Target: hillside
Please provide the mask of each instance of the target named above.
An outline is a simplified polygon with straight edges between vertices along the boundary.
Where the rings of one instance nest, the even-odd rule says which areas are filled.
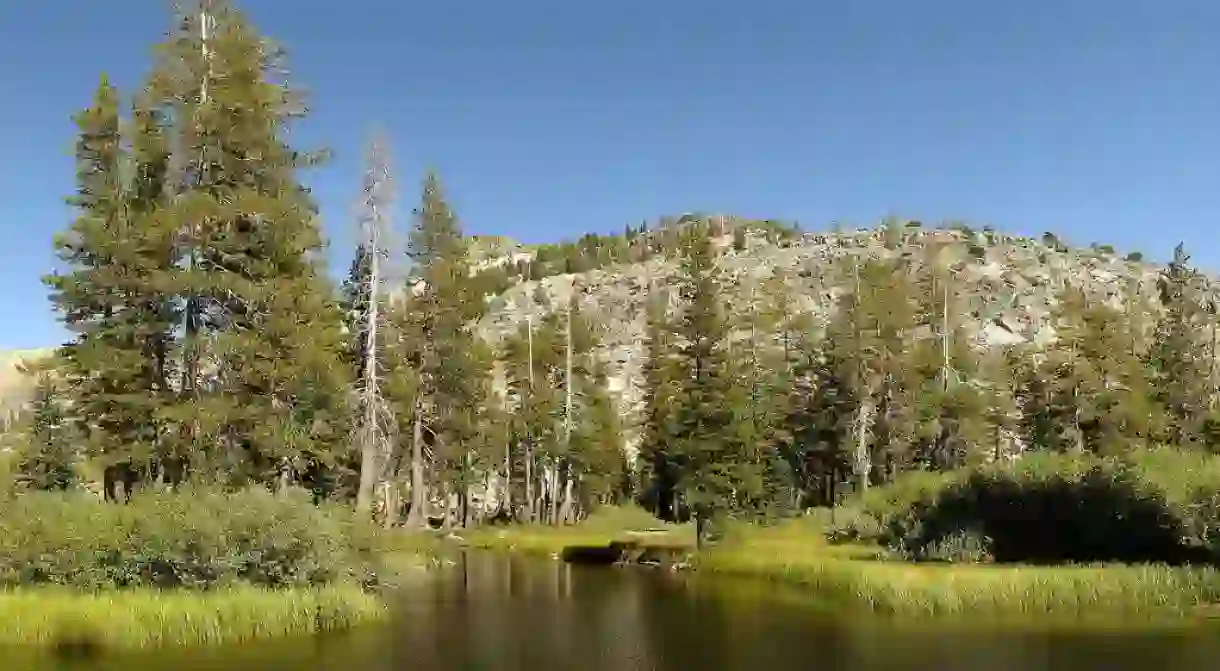
[[[765,283],[778,273],[800,309],[814,316],[814,323],[824,326],[838,297],[849,287],[853,263],[871,258],[907,257],[915,269],[927,262],[927,252],[935,245],[953,270],[967,318],[957,333],[982,348],[1027,343],[1046,347],[1055,341],[1055,327],[1050,318],[1058,293],[1067,286],[1083,288],[1091,297],[1120,307],[1135,298],[1155,313],[1157,265],[1126,259],[1106,248],[1071,249],[1049,235],[1041,240],[959,229],[925,229],[912,224],[901,227],[901,242],[887,249],[885,228],[838,233],[807,233],[779,242],[755,231],[748,234],[744,250],[734,249],[731,232],[716,240],[724,253],[720,266],[726,274],[725,304],[737,317],[764,307],[769,291]],[[641,397],[645,302],[650,290],[675,287],[678,268],[677,259],[656,257],[645,262],[618,264],[582,273],[559,274],[539,280],[518,282],[491,300],[489,315],[478,325],[485,338],[497,343],[531,317],[540,318],[545,309],[533,299],[540,286],[553,305],[563,305],[575,285],[581,289],[580,304],[600,320],[603,341],[600,356],[611,365],[611,389],[618,393],[624,412],[633,413],[639,409]],[[518,255],[529,250],[521,246],[509,252]],[[670,291],[671,310],[677,297]]]
[[[22,372],[20,366],[24,362],[35,361],[49,356],[54,350],[48,348],[40,349],[0,351],[0,429],[4,428],[12,417],[28,399],[33,387],[33,379]]]

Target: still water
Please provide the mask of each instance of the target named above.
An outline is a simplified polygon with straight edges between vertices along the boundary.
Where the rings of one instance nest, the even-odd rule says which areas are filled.
[[[1220,628],[1143,629],[1134,627],[1042,629],[948,625],[928,622],[889,622],[840,616],[812,606],[807,597],[752,582],[627,569],[599,568],[472,554],[445,570],[396,594],[396,615],[388,625],[340,635],[205,651],[144,653],[91,660],[0,660],[0,669],[47,671],[219,670],[232,671],[527,671],[733,671],[923,669],[941,671],[1041,669],[1158,670],[1220,669]]]

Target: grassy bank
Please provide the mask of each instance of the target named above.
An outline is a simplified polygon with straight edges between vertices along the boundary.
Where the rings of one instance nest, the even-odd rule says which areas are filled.
[[[536,524],[489,527],[461,532],[459,544],[468,548],[511,552],[538,556],[557,557],[566,547],[606,545],[615,541],[643,540],[650,544],[664,546],[688,546],[694,543],[694,526],[663,523],[642,509],[627,507],[606,507],[596,511],[578,525],[558,526]]]
[[[694,557],[694,568],[703,572],[760,578],[807,590],[817,599],[840,608],[889,615],[1085,616],[1181,614],[1220,601],[1220,572],[1210,568],[1177,568],[1159,565],[1009,566],[963,564],[920,564],[887,559],[880,547],[864,545],[829,545],[822,539],[818,523],[801,520],[766,528],[740,527],[722,544]]]
[[[864,542],[835,544],[825,540],[829,521],[823,513],[767,526],[740,523],[728,526],[726,537],[714,547],[692,555],[691,568],[700,573],[756,579],[789,586],[826,605],[843,610],[895,616],[1082,617],[1115,617],[1181,615],[1220,602],[1220,573],[1215,569],[1124,564],[1047,566],[916,563],[897,558],[881,546]],[[689,525],[663,525],[641,510],[607,508],[583,523],[569,527],[529,525],[473,530],[460,541],[465,547],[555,557],[567,546],[599,545],[640,538],[639,529],[661,529],[660,533],[648,533],[646,542],[662,545],[693,545],[693,531]]]
[[[303,492],[281,497],[259,489],[236,492],[188,488],[176,491],[141,491],[125,505],[109,504],[81,492],[10,494],[0,508],[0,645],[67,646],[97,649],[230,643],[259,638],[303,635],[345,628],[378,618],[387,611],[377,594],[379,587],[391,586],[428,560],[416,552],[398,552],[376,529],[340,506],[315,506]]]
[[[379,619],[387,610],[377,597],[353,585],[336,585],[318,588],[275,590],[251,587],[233,587],[210,592],[161,591],[143,588],[96,592],[87,592],[55,587],[24,588],[0,592],[0,646],[47,646],[105,650],[178,645],[226,644],[271,637],[306,635],[347,628]]]

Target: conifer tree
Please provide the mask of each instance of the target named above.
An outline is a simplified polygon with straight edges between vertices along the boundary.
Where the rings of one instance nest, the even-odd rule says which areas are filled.
[[[517,447],[511,460],[512,478],[519,486],[514,494],[522,503],[522,516],[527,521],[536,521],[540,512],[538,508],[542,491],[539,481],[542,471],[539,467],[561,439],[556,419],[562,415],[562,400],[559,388],[552,382],[556,361],[555,355],[560,352],[553,314],[549,313],[541,320],[528,319],[505,344],[505,363],[507,383],[514,411],[512,444]],[[543,296],[539,302],[548,310],[550,305]]]
[[[348,334],[346,359],[354,376],[358,376],[365,368],[368,333],[368,290],[372,256],[369,252],[367,244],[363,240],[358,243],[347,276],[340,287],[340,302],[345,318],[345,327]]]
[[[1200,429],[1208,402],[1206,385],[1208,368],[1204,363],[1195,337],[1200,309],[1197,292],[1198,275],[1190,266],[1183,244],[1175,247],[1173,259],[1158,279],[1158,289],[1164,312],[1156,327],[1154,345],[1150,355],[1156,390],[1157,399],[1163,408],[1168,422],[1166,439],[1176,446],[1186,447],[1196,445],[1200,439]]]
[[[679,371],[674,360],[675,339],[673,335],[673,325],[667,313],[668,299],[664,291],[654,287],[648,295],[643,368],[643,405],[639,452],[642,463],[643,503],[662,520],[673,521],[678,518],[677,489],[679,476],[677,455],[673,445],[676,402],[680,387]]]
[[[314,203],[296,173],[313,159],[285,144],[286,125],[305,112],[292,88],[273,80],[283,56],[237,11],[221,0],[206,0],[199,15],[183,14],[179,30],[168,39],[152,87],[171,111],[180,185],[168,213],[178,224],[184,265],[174,276],[179,294],[184,296],[181,397],[174,415],[199,467],[211,477],[227,481],[289,484],[314,464],[331,462],[346,435],[350,373],[342,364],[341,316],[318,255],[322,245]]]
[[[586,407],[574,438],[574,462],[580,477],[583,508],[587,510],[596,505],[617,503],[631,492],[625,490],[629,475],[624,450],[624,431],[620,414],[608,386],[605,365],[598,363],[585,379],[587,388],[584,397]]]
[[[709,231],[704,224],[690,224],[685,231],[682,294],[684,306],[676,331],[680,338],[679,360],[681,382],[677,403],[674,434],[681,494],[696,521],[698,539],[701,544],[715,534],[718,519],[741,502],[742,497],[756,493],[759,485],[757,464],[749,459],[735,431],[744,400],[726,352],[730,329],[720,307],[719,279]]]
[[[81,134],[76,146],[78,194],[69,200],[79,214],[66,233],[56,237],[55,248],[68,270],[46,277],[53,303],[75,338],[62,349],[63,369],[72,409],[90,451],[106,471],[108,482],[121,480],[129,487],[153,467],[162,435],[151,419],[158,408],[158,398],[167,393],[165,323],[171,318],[162,289],[156,282],[156,271],[171,263],[172,247],[157,210],[161,196],[160,174],[165,161],[154,121],[146,114],[137,114],[130,151],[122,141],[118,92],[103,79],[92,106],[75,117]],[[127,164],[135,168],[129,184],[123,174]],[[107,497],[115,491],[107,486]]]
[[[849,271],[850,290],[840,297],[828,334],[830,349],[827,360],[836,368],[828,373],[843,389],[834,397],[842,405],[835,411],[847,425],[836,427],[851,434],[842,438],[843,445],[850,445],[857,491],[866,490],[874,477],[879,446],[893,451],[895,445],[909,440],[910,429],[904,428],[894,413],[904,405],[899,403],[909,368],[906,364],[908,340],[912,335],[915,313],[912,291],[906,276],[891,261],[853,259]]]
[[[415,398],[397,400],[398,413],[413,418],[411,437],[411,507],[407,526],[420,527],[425,523],[424,510],[430,498],[427,476],[427,452],[440,459],[441,472],[450,465],[467,429],[468,418],[462,414],[478,396],[479,380],[471,371],[480,369],[470,358],[475,355],[474,336],[466,326],[486,309],[482,296],[476,296],[469,276],[465,241],[458,221],[446,201],[436,174],[430,173],[424,179],[421,202],[414,214],[414,224],[408,240],[408,256],[413,265],[407,299],[402,307],[405,329],[400,354],[416,372]]]
[[[48,491],[69,489],[79,483],[76,468],[79,458],[73,442],[75,438],[55,370],[50,366],[33,366],[21,372],[36,378],[34,393],[16,433],[21,437],[17,443],[15,476],[17,481],[28,489]]]

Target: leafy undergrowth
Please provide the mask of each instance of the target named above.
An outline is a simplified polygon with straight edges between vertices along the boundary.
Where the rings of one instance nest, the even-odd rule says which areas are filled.
[[[536,524],[487,527],[462,533],[462,545],[470,548],[494,550],[508,550],[525,554],[557,556],[566,548],[574,546],[602,546],[612,542],[637,540],[652,546],[667,547],[688,547],[694,544],[693,526],[662,523],[644,509],[623,506],[600,508],[577,525],[559,526]]]
[[[303,492],[281,497],[259,489],[236,492],[186,487],[177,491],[140,491],[125,505],[107,503],[84,492],[34,492],[7,495],[0,504],[0,645],[52,646],[85,650],[230,643],[259,638],[301,635],[350,627],[380,617],[385,609],[374,588],[393,584],[408,567],[422,562],[418,555],[393,553],[377,530],[339,506],[315,506]]]
[[[375,581],[379,536],[370,524],[358,522],[351,511],[334,506],[314,506],[304,492],[280,497],[258,488],[235,493],[187,488],[179,491],[139,492],[125,505],[110,504],[84,492],[62,493],[39,492],[10,496],[0,507],[0,586],[62,585],[84,590],[143,587],[191,590],[205,590],[234,585],[301,588],[350,582],[368,584]]]
[[[273,589],[244,586],[206,592],[162,591],[145,588],[88,592],[59,587],[24,588],[0,592],[0,645],[52,647],[84,651],[131,649],[170,646],[230,644],[265,638],[304,635],[345,629],[381,618],[387,611],[381,600],[354,585],[335,585],[317,588]]]

